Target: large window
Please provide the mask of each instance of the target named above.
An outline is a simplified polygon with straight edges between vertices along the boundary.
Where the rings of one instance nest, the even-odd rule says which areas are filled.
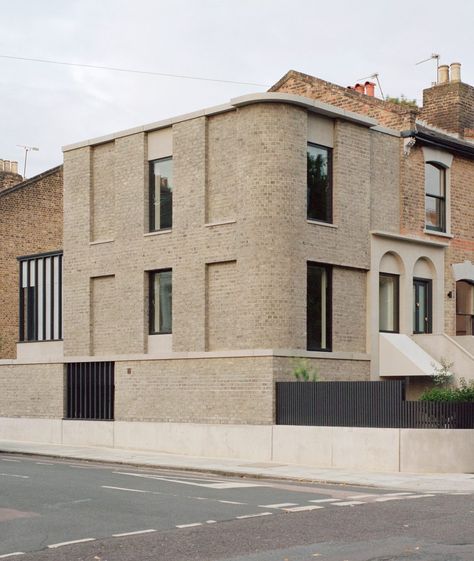
[[[379,330],[383,332],[393,332],[395,333],[399,331],[399,279],[398,275],[385,273],[381,273],[379,279]]]
[[[307,346],[308,350],[327,351],[331,350],[331,330],[330,325],[331,321],[331,268],[320,264],[308,263],[307,270]]]
[[[62,339],[62,253],[57,252],[53,253],[19,258],[20,275],[19,284],[19,338],[20,342],[58,340]]]
[[[150,162],[150,167],[149,174],[150,180],[149,203],[149,231],[155,231],[163,229],[168,229],[172,227],[172,201],[173,179],[173,161],[171,157]]]
[[[150,289],[149,296],[150,305],[149,306],[149,320],[150,334],[168,334],[172,332],[172,270],[168,270],[154,271],[149,274]]]
[[[442,165],[432,162],[425,163],[425,211],[426,229],[444,232],[446,231],[446,170]]]
[[[329,148],[309,143],[307,147],[307,219],[326,222],[332,222],[332,150]]]

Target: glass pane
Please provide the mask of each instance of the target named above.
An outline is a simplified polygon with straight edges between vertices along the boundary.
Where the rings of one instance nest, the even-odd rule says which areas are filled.
[[[328,276],[326,268],[314,265],[308,265],[307,280],[307,347],[311,350],[325,350],[329,349],[328,338],[327,313],[327,298]]]
[[[171,228],[172,224],[172,199],[173,177],[173,162],[170,157],[169,159],[156,161],[153,165],[153,179],[150,206],[151,204],[150,230],[157,230],[167,228]]]
[[[159,298],[160,318],[159,331],[162,333],[171,333],[172,329],[172,273],[170,271],[160,273],[160,289]]]
[[[330,164],[330,149],[308,145],[307,150],[307,218],[315,220],[319,220],[328,222],[332,220],[331,213],[331,200],[332,196],[331,191]]]
[[[441,168],[429,163],[425,164],[425,193],[433,195],[440,197],[444,197],[445,189],[445,169]]]
[[[426,226],[437,229],[443,229],[444,227],[443,219],[444,215],[444,200],[428,196],[425,197],[426,221]]]
[[[398,277],[385,275],[380,275],[379,284],[379,327],[380,331],[398,332]]]
[[[152,276],[152,302],[150,303],[151,309],[151,318],[150,333],[171,333],[172,329],[172,271],[155,272]]]

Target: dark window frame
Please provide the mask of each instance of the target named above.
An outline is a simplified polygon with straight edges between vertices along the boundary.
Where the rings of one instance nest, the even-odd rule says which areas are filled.
[[[20,343],[46,342],[63,340],[62,310],[63,300],[62,289],[63,251],[55,251],[17,257],[19,265],[19,321],[18,325],[19,331],[18,339]],[[46,280],[46,265],[48,258],[50,276],[49,299],[49,331],[50,337],[46,337],[47,329]],[[57,292],[56,294],[54,281],[56,262],[58,266]],[[41,292],[41,306],[42,318],[40,339],[39,319],[40,293]],[[26,263],[26,287],[23,286],[24,282],[23,267]],[[33,267],[34,285],[30,287],[32,270]],[[39,262],[42,262],[42,273],[40,278],[39,271]],[[56,297],[58,302],[56,315],[55,304]]]
[[[310,206],[310,187],[307,176],[307,194],[306,212],[307,220],[317,222],[321,222],[331,224],[333,223],[333,148],[308,141],[307,144],[307,148],[311,146],[320,149],[326,150],[327,154],[328,178],[328,187],[329,191],[327,203],[327,212],[328,216],[325,218],[317,218],[309,216]],[[307,166],[307,175],[308,177],[308,164]],[[308,149],[307,151],[307,159],[308,157]]]
[[[327,352],[332,352],[332,330],[333,286],[333,266],[328,264],[310,261],[307,261],[307,277],[306,316],[306,347],[308,351]],[[326,346],[325,348],[313,346],[310,342],[309,337],[309,329],[310,317],[308,305],[309,272],[311,267],[323,269],[325,270],[327,283],[326,288],[326,314],[325,318],[326,322],[326,330],[325,334],[326,340]]]
[[[433,289],[432,290],[433,283],[431,279],[429,279],[418,277],[413,277],[414,296],[413,305],[413,334],[432,334],[433,312],[433,299],[432,295]],[[421,285],[426,285],[426,304],[427,314],[425,317],[427,318],[426,323],[426,328],[423,330],[418,330],[417,327],[418,327],[416,319],[417,317],[415,310],[417,287],[417,286]],[[425,322],[424,318],[423,320],[424,324]]]
[[[155,276],[162,273],[169,272],[171,273],[171,287],[172,285],[172,268],[165,268],[156,270],[148,271],[148,317],[149,335],[157,335],[172,334],[172,323],[173,319],[172,314],[172,307],[171,310],[171,331],[160,331],[158,325],[158,329],[154,329],[156,328],[154,320],[155,314],[155,303],[154,280]]]
[[[379,332],[384,333],[400,333],[400,276],[399,274],[380,272],[379,275],[379,293],[380,291],[380,277],[388,277],[396,279],[396,291],[394,304],[395,330],[384,330],[380,329],[380,308],[379,311]]]
[[[446,232],[447,230],[446,204],[447,196],[447,167],[440,163],[435,161],[427,161],[425,164],[425,229],[438,232]],[[428,193],[426,186],[426,168],[428,165],[434,167],[442,173],[442,184],[443,196]],[[426,202],[428,198],[439,202],[440,208],[440,212],[438,217],[440,226],[434,226],[427,223],[426,218]]]
[[[170,161],[173,163],[173,156],[166,156],[168,157],[154,159],[149,161],[149,188],[148,192],[149,228],[148,227],[149,232],[154,232],[170,230],[172,229],[173,219],[173,208],[172,185],[171,188],[171,200],[170,205],[171,209],[170,220],[171,226],[156,228],[156,204],[155,193],[156,195],[155,186],[155,175],[154,168],[156,163],[161,162]],[[161,191],[160,193],[160,213],[162,210]],[[162,222],[162,216],[160,215],[160,225]]]

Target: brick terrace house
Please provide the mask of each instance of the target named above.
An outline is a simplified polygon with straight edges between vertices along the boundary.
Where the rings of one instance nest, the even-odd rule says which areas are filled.
[[[474,202],[474,87],[460,82],[460,65],[440,69],[440,82],[425,91],[423,108],[418,110],[374,98],[371,83],[350,90],[291,70],[268,92],[234,98],[227,104],[64,147],[64,261],[62,269],[46,263],[43,257],[22,260],[17,278],[23,305],[23,332],[16,359],[0,362],[0,380],[14,392],[0,395],[0,416],[61,419],[64,415],[63,393],[70,396],[75,377],[114,370],[116,421],[168,423],[272,425],[274,418],[274,381],[290,379],[295,357],[304,357],[328,380],[364,380],[406,376],[411,395],[416,395],[433,372],[433,362],[444,357],[454,361],[457,375],[474,376]],[[49,296],[43,295],[47,281],[31,285],[31,278],[46,279],[46,274],[58,279]]]
[[[34,345],[21,345],[22,340],[34,341],[43,339],[43,318],[46,319],[43,309],[49,308],[50,286],[50,267],[44,270],[46,283],[43,283],[43,277],[37,279],[32,269],[28,278],[26,270],[20,283],[19,268],[19,257],[24,261],[29,256],[35,256],[30,262],[33,269],[35,262],[44,262],[57,266],[53,275],[57,283],[60,276],[63,229],[63,191],[62,166],[55,167],[29,179],[24,179],[18,172],[18,163],[0,159],[0,359],[16,359],[18,346],[18,358],[25,358],[30,350],[34,351]],[[48,287],[47,296],[43,302],[41,292],[36,311],[32,308],[35,286],[38,282]],[[38,313],[36,322],[26,322],[34,313]],[[39,325],[39,331],[35,333],[33,329],[34,325]],[[49,355],[45,353],[41,358],[46,361]],[[45,330],[45,338],[52,338]],[[57,305],[56,316],[61,306]]]

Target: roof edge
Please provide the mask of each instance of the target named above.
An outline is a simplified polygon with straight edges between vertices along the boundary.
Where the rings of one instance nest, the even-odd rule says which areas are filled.
[[[34,183],[35,183],[57,172],[63,168],[62,164],[58,165],[45,171],[39,174],[14,185],[0,192],[0,198],[9,194],[13,192],[27,187]]]

